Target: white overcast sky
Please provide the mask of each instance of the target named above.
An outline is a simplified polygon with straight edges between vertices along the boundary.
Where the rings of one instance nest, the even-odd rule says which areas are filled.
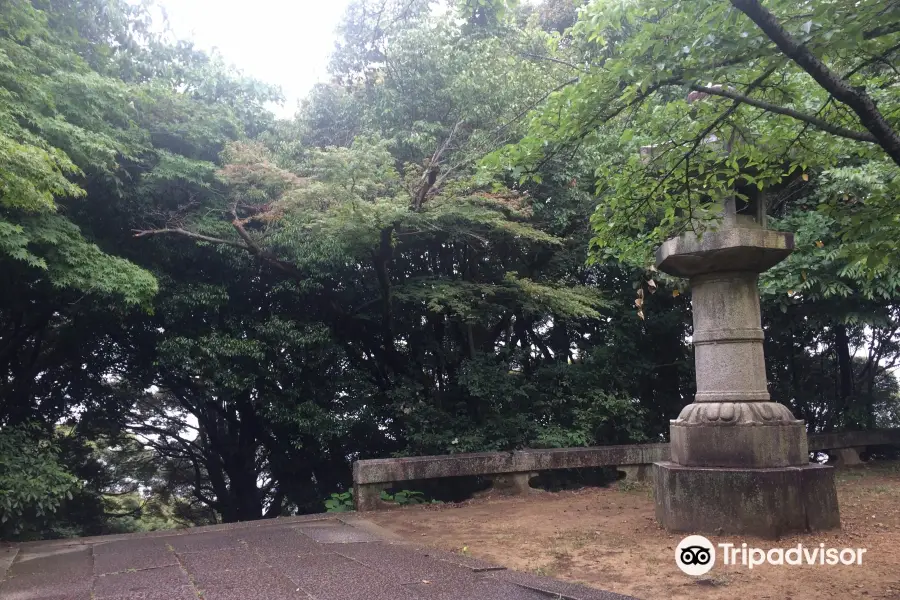
[[[178,38],[192,40],[203,50],[217,48],[226,61],[234,65],[250,76],[281,87],[286,99],[283,108],[272,107],[280,117],[292,116],[298,102],[316,82],[326,80],[328,60],[337,39],[335,31],[350,0],[157,0],[167,13],[171,30]]]

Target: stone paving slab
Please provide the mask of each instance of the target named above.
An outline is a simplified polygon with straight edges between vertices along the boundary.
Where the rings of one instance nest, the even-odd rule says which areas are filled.
[[[568,600],[623,600],[628,597],[584,586],[510,570],[502,570],[491,572],[490,577],[511,583],[530,590],[541,592],[553,598],[559,597]]]
[[[187,574],[179,565],[142,570],[128,571],[95,577],[93,589],[94,597],[100,600],[110,597],[121,597],[136,593],[148,593],[168,589],[179,589],[192,585]]]
[[[92,563],[93,559],[90,548],[78,547],[53,549],[48,552],[20,552],[11,566],[7,576],[12,575],[18,576],[47,574],[58,577],[75,578],[90,578],[93,574]]]
[[[183,529],[169,530],[77,538],[71,538],[56,540],[48,540],[18,543],[17,548],[21,550],[26,550],[32,547],[83,546],[125,540],[130,541],[143,539],[164,538],[202,533],[238,530],[278,528],[290,525],[295,526],[301,526],[308,523],[315,524],[335,520],[333,515],[321,514],[315,514],[254,521],[212,525]]]
[[[224,533],[212,532],[214,533],[201,533],[191,536],[178,536],[167,539],[167,544],[177,553],[185,553],[204,552],[227,549],[234,549],[241,545],[240,539],[235,535]]]
[[[221,572],[237,572],[262,569],[268,567],[259,555],[246,547],[242,547],[203,552],[198,552],[179,555],[181,565],[199,581],[214,579],[219,576]]]
[[[218,572],[215,578],[197,581],[197,589],[202,598],[212,600],[313,600],[313,598],[278,571],[268,567],[259,569],[236,572]]]
[[[623,596],[504,569],[466,556],[408,545],[358,517],[320,515],[298,519],[285,519],[129,536],[114,536],[25,544],[0,549],[0,600],[397,600],[627,600]]]
[[[158,568],[169,566],[177,566],[178,562],[175,554],[164,547],[152,549],[130,549],[115,553],[93,554],[93,574],[99,576],[131,570],[138,570]]]
[[[198,597],[193,586],[181,586],[181,587],[156,590],[134,591],[130,592],[126,595],[107,596],[101,600],[198,600]]]
[[[444,562],[449,563],[463,567],[477,573],[481,573],[500,570],[505,570],[505,568],[482,560],[473,558],[462,554],[447,552],[431,548],[418,547],[417,552],[425,556]]]
[[[327,549],[310,538],[301,535],[293,529],[288,529],[278,532],[272,532],[260,537],[241,536],[241,541],[265,560],[270,557],[289,556],[295,556],[327,552]]]
[[[328,526],[308,526],[297,528],[301,533],[319,543],[326,544],[337,544],[359,542],[376,542],[381,539],[369,532],[359,529],[347,526],[338,527]]]
[[[346,544],[334,550],[337,554],[376,569],[379,573],[403,584],[418,584],[424,581],[469,579],[471,570],[463,566],[445,561],[436,560],[428,555],[416,552],[411,554],[408,546],[397,544],[379,543]]]
[[[94,556],[109,555],[115,555],[141,553],[148,553],[156,551],[168,552],[168,545],[165,538],[137,538],[135,539],[118,539],[108,542],[102,543],[98,543],[91,545]]]
[[[65,598],[71,600],[86,600],[90,598],[91,592],[91,579],[84,579],[71,581],[63,579],[51,579],[42,574],[17,576],[6,581],[0,589],[0,598],[7,600],[55,600]]]
[[[475,579],[463,581],[445,581],[422,583],[404,586],[416,597],[425,600],[452,600],[489,598],[493,600],[552,600],[552,597],[540,592],[521,588],[513,584],[490,579]]]
[[[15,559],[19,551],[17,546],[10,544],[0,544],[0,581],[4,577],[7,571]]]

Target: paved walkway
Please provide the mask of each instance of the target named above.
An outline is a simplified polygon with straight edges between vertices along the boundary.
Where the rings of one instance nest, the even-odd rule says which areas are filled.
[[[403,542],[362,519],[313,516],[143,534],[28,543],[0,549],[0,575],[7,571],[0,585],[0,600],[238,600],[628,600],[623,596],[507,570],[465,556],[418,547]]]

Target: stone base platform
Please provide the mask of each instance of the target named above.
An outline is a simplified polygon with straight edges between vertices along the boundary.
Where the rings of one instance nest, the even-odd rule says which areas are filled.
[[[773,539],[789,533],[834,529],[841,527],[833,467],[812,464],[800,466],[772,468],[716,468],[688,467],[670,462],[654,463],[654,491],[657,521],[670,532],[728,535],[737,534],[754,535]]]

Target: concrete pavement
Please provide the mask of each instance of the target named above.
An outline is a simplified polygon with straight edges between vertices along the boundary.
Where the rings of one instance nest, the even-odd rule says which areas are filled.
[[[475,600],[627,600],[624,596],[523,573],[514,572],[463,555],[419,547],[403,541],[368,522],[355,517],[311,516],[140,534],[29,543],[0,549],[0,573],[7,570],[0,586],[0,597],[4,600],[238,600]]]

